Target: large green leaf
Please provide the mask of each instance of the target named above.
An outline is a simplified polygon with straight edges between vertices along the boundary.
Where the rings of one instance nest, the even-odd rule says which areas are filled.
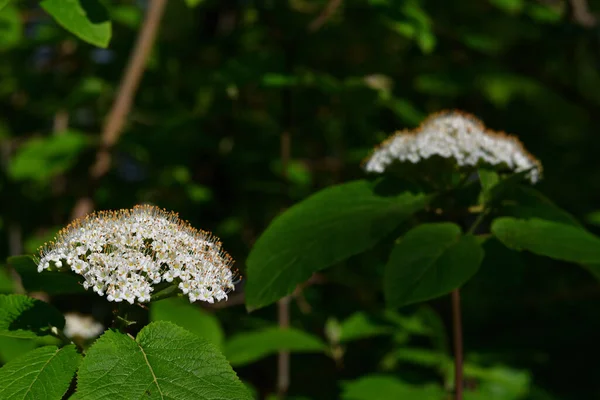
[[[443,398],[444,392],[441,387],[434,384],[420,385],[412,385],[404,382],[392,376],[376,375],[370,375],[351,382],[346,382],[342,384],[343,387],[341,399],[346,400],[410,400],[414,399],[423,400],[439,400]]]
[[[491,227],[492,233],[507,247],[517,250],[527,250],[533,253],[561,260],[585,264],[600,264],[600,238],[579,227],[564,223],[535,218],[527,219],[520,219],[509,217],[502,217],[494,220]]]
[[[190,303],[182,298],[171,298],[160,301],[152,302],[150,310],[150,317],[152,321],[170,321],[211,342],[221,348],[223,344],[224,334],[218,319],[214,316],[203,310],[196,305]]]
[[[47,334],[51,326],[62,329],[65,323],[64,318],[60,312],[48,303],[22,295],[0,295],[0,337],[27,338],[32,338]]]
[[[276,327],[256,331],[238,334],[225,343],[225,354],[230,363],[235,366],[244,365],[255,361],[282,350],[293,352],[324,352],[327,348],[326,344],[319,338],[299,330],[291,328],[283,329]]]
[[[393,249],[384,274],[384,288],[387,304],[393,307],[397,307],[434,298],[447,293],[459,287],[469,279],[477,270],[483,258],[484,253],[482,248],[473,235],[462,235],[460,227],[451,223],[432,223],[421,225],[409,231]]]
[[[42,291],[51,294],[65,294],[82,293],[86,291],[80,283],[84,279],[77,274],[69,272],[49,271],[37,272],[37,266],[31,256],[12,256],[7,259],[8,263],[17,271],[21,278],[22,284],[27,292],[33,292]]]
[[[142,329],[135,340],[130,336],[114,331],[108,331],[90,347],[78,372],[77,393],[73,398],[89,400],[102,399],[136,399],[146,398],[192,400],[252,399],[250,395],[225,358],[213,344],[169,322],[163,321],[152,323]]]
[[[22,399],[30,399],[61,400],[68,388],[82,357],[77,352],[75,345],[68,345],[60,349],[55,346],[45,346],[31,351],[8,363],[0,369],[0,398],[13,400]]]
[[[384,196],[377,193],[377,187],[369,182],[361,180],[330,187],[319,192],[292,207],[276,218],[257,241],[247,260],[246,304],[249,310],[265,306],[293,292],[297,285],[305,281],[315,272],[328,267],[351,256],[367,250],[389,233],[410,215],[424,207],[429,200],[429,196],[407,192],[393,196]]]
[[[0,0],[0,10],[1,10],[12,0]]]
[[[98,0],[43,0],[40,4],[57,22],[67,30],[84,40],[96,46],[106,48],[110,41],[112,29],[107,10]]]

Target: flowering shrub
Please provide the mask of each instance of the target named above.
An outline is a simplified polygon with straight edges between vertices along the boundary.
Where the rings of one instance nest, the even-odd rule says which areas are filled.
[[[38,262],[38,271],[69,269],[84,277],[83,288],[90,288],[100,296],[106,296],[109,301],[119,302],[124,300],[132,304],[136,301],[143,303],[150,301],[154,286],[162,282],[171,283],[175,280],[178,287],[193,302],[199,300],[211,303],[227,298],[227,293],[234,289],[235,272],[231,270],[232,258],[221,249],[221,244],[210,233],[197,230],[180,220],[176,213],[169,213],[151,206],[137,206],[133,209],[97,213],[76,221],[59,232],[55,242],[46,245],[40,250],[41,256]]]

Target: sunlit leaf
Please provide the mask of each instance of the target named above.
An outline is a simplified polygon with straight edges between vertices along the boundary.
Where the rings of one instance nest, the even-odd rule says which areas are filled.
[[[110,41],[112,29],[107,10],[98,0],[44,0],[39,3],[57,22],[67,30],[84,40],[96,46],[106,48]]]
[[[73,399],[97,400],[106,398],[128,400],[147,398],[156,398],[190,400],[212,400],[231,399],[250,400],[251,396],[215,345],[169,322],[153,322],[141,330],[135,339],[127,335],[114,331],[108,331],[89,348],[77,374],[77,392]]]
[[[36,399],[61,400],[69,386],[82,357],[77,351],[75,345],[68,345],[60,349],[54,346],[45,346],[29,352],[9,362],[0,369],[0,399]]]

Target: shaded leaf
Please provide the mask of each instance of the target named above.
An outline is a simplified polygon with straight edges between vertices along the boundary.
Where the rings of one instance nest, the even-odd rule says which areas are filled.
[[[389,233],[405,219],[425,206],[429,200],[428,196],[407,192],[394,196],[384,196],[376,194],[373,184],[362,180],[326,188],[292,207],[276,218],[256,242],[247,260],[246,304],[249,310],[265,306],[293,292],[297,285],[305,281],[315,272],[328,267],[351,256],[367,250]]]
[[[45,346],[31,351],[18,358],[13,360],[0,368],[0,399],[35,399],[60,400],[66,392],[69,386],[81,359],[81,355],[77,353],[76,345],[68,345],[60,349],[55,346]]]
[[[230,363],[235,366],[244,365],[255,361],[282,350],[293,352],[324,352],[327,348],[326,344],[319,338],[299,330],[291,328],[283,329],[276,327],[251,332],[238,334],[226,342],[225,347],[225,354]]]
[[[112,29],[107,10],[98,0],[43,0],[40,4],[62,27],[84,40],[96,46],[104,48],[108,46],[111,36]]]
[[[434,400],[440,400],[444,395],[442,388],[434,384],[420,385],[412,385],[404,382],[392,376],[376,375],[371,375],[349,382],[342,383],[342,394],[341,398],[344,400],[398,400],[405,399]]]
[[[48,334],[51,325],[52,326],[62,329],[65,323],[64,318],[60,312],[48,303],[22,295],[0,295],[0,337],[29,338]]]
[[[7,259],[8,262],[16,271],[20,275],[23,286],[27,292],[33,292],[42,291],[51,294],[72,294],[86,292],[80,282],[83,278],[71,272],[47,271],[47,270],[40,273],[37,270],[37,266],[31,256],[24,255],[22,256],[12,256]]]
[[[483,258],[483,250],[473,235],[462,235],[460,227],[451,223],[434,223],[432,224],[423,224],[409,231],[393,249],[384,274],[384,289],[388,305],[395,307],[431,299],[447,293],[459,287],[475,274]]]
[[[118,399],[165,398],[187,400],[214,400],[231,399],[250,400],[251,396],[223,356],[213,344],[169,322],[162,321],[151,323],[140,331],[135,340],[129,336],[112,330],[105,333],[89,348],[78,372],[77,393],[73,398],[90,400],[111,398]]]
[[[169,321],[207,340],[221,348],[223,344],[224,334],[218,319],[214,316],[203,310],[196,305],[190,303],[184,299],[180,298],[170,298],[152,303],[150,307],[150,317],[151,321]]]
[[[491,227],[492,233],[506,246],[515,250],[527,250],[535,254],[551,257],[556,259],[584,264],[600,264],[600,239],[582,228],[563,223],[535,218],[527,219],[518,219],[510,217],[502,217],[494,220]]]
[[[569,213],[559,207],[541,193],[534,188],[522,185],[512,185],[500,211],[502,215],[511,216],[519,218],[536,218],[563,223],[579,227],[581,225],[579,221]]]

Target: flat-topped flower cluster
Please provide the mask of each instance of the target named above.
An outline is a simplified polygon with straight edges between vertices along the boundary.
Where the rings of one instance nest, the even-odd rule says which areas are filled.
[[[156,284],[163,282],[178,284],[179,289],[189,297],[190,303],[199,300],[212,303],[227,298],[227,293],[235,288],[236,273],[231,268],[234,260],[222,250],[220,241],[210,233],[197,230],[179,219],[177,214],[146,205],[127,209],[94,213],[75,221],[59,232],[54,241],[41,247],[38,272],[48,269],[69,269],[84,277],[83,287],[90,288],[99,295],[106,296],[109,301],[148,302]]]
[[[516,173],[528,171],[527,176],[531,183],[535,183],[540,179],[542,170],[541,163],[524,148],[522,144],[516,137],[487,129],[478,119],[471,115],[456,111],[445,111],[433,115],[428,118],[416,129],[412,131],[400,131],[382,143],[365,162],[365,168],[367,172],[383,173],[391,164],[407,162],[415,164],[436,156],[452,160],[460,167],[477,167],[486,166],[501,170],[509,170]]]

